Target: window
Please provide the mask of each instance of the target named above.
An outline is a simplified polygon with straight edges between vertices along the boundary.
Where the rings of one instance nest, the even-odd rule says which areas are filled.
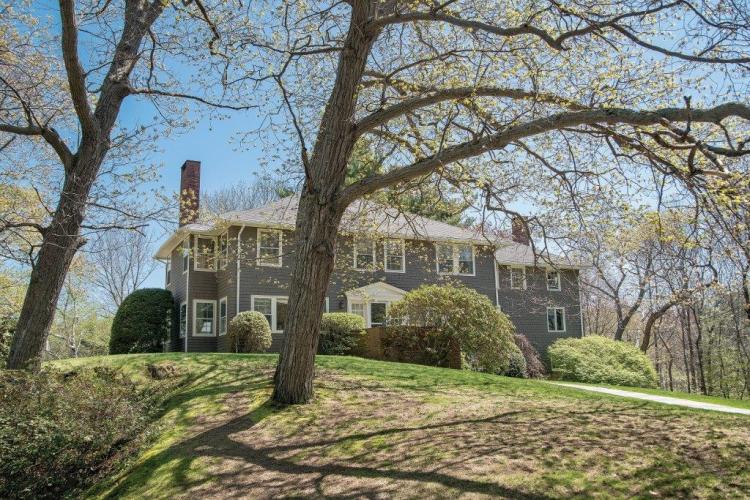
[[[219,301],[219,335],[223,335],[227,333],[227,298],[225,297]]]
[[[527,288],[526,275],[526,271],[525,267],[510,267],[510,285],[511,289],[524,290]]]
[[[184,338],[187,330],[187,302],[183,302],[180,306],[179,323],[179,337]]]
[[[216,302],[209,300],[194,300],[194,327],[193,336],[215,336],[215,310]]]
[[[251,309],[264,315],[269,323],[272,332],[279,333],[283,332],[285,327],[288,297],[264,296],[251,296]]]
[[[384,263],[386,272],[405,272],[405,247],[404,240],[387,240],[384,244]]]
[[[228,259],[228,252],[229,248],[228,241],[228,232],[219,237],[218,244],[218,268],[222,270],[227,269]]]
[[[474,249],[472,245],[437,244],[436,249],[437,269],[440,274],[474,275],[475,271],[474,256]]]
[[[561,291],[561,286],[560,273],[554,270],[550,270],[546,272],[547,288],[550,291]]]
[[[257,259],[260,266],[281,267],[282,263],[282,232],[279,230],[270,230],[258,229]]]
[[[371,240],[354,241],[354,268],[358,270],[371,270],[375,263],[375,242]]]
[[[182,256],[182,268],[183,274],[188,272],[189,266],[189,260],[190,244],[188,239],[183,243]]]
[[[214,238],[202,237],[198,236],[196,240],[195,270],[210,271],[215,271],[216,257],[216,242]]]
[[[360,316],[366,320],[365,308],[365,304],[361,302],[353,302],[351,303],[350,304],[350,312],[353,314]]]
[[[381,302],[374,302],[370,304],[370,326],[374,327],[379,326],[384,326],[386,322],[387,303]]]
[[[167,286],[171,284],[171,260],[166,262],[166,276],[165,280]]]
[[[566,328],[565,321],[565,312],[564,308],[552,307],[547,307],[547,314],[548,332],[565,332]]]

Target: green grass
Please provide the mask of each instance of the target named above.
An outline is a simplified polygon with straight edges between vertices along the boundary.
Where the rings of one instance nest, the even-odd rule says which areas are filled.
[[[109,364],[146,379],[145,363],[167,359],[183,368],[186,383],[170,402],[159,423],[159,437],[117,475],[89,492],[89,498],[119,498],[319,496],[452,497],[477,494],[512,497],[718,497],[741,496],[750,489],[750,431],[747,417],[687,409],[591,393],[536,381],[520,380],[478,373],[342,357],[317,358],[316,396],[312,404],[279,408],[269,401],[275,355],[167,354],[119,356],[54,363],[62,368],[82,364]]]
[[[750,400],[744,400],[725,398],[713,396],[706,396],[699,394],[676,391],[671,391],[658,389],[640,388],[629,387],[604,384],[589,384],[574,382],[570,382],[580,385],[584,385],[604,387],[648,394],[676,398],[694,401],[721,405],[743,409],[750,409]]]

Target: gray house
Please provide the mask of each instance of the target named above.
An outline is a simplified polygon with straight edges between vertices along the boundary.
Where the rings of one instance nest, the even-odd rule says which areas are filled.
[[[423,284],[456,282],[472,288],[490,298],[515,323],[518,333],[525,334],[542,354],[556,338],[580,337],[582,332],[578,279],[579,266],[557,259],[545,265],[536,259],[521,227],[514,227],[512,239],[492,240],[471,230],[408,214],[368,201],[351,205],[344,217],[336,250],[336,265],[328,288],[325,306],[326,312],[347,312],[362,315],[368,327],[383,324],[390,304],[400,299],[406,292]],[[257,310],[268,318],[273,336],[272,351],[279,351],[284,333],[289,277],[295,257],[289,250],[296,218],[297,196],[291,196],[252,210],[230,212],[210,220],[198,220],[200,181],[200,162],[186,161],[182,168],[180,226],[160,247],[155,257],[166,263],[165,284],[179,305],[179,326],[168,345],[169,350],[190,352],[229,351],[226,334],[229,321],[240,311]]]

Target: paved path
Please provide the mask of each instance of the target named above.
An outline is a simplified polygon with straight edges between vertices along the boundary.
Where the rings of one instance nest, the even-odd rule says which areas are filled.
[[[571,383],[551,382],[557,385],[579,389],[594,392],[603,393],[612,395],[649,401],[691,408],[737,414],[750,415],[750,409],[737,408],[723,405],[670,397],[656,395],[595,386],[581,385]]]

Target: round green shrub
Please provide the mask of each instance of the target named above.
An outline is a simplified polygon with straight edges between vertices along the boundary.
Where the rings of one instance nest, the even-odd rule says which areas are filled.
[[[272,339],[270,326],[265,316],[259,312],[255,311],[245,311],[234,317],[229,324],[227,333],[230,348],[233,352],[242,353],[265,352],[271,345]]]
[[[164,343],[169,339],[173,322],[172,320],[175,313],[173,296],[169,290],[151,288],[137,290],[127,296],[120,306],[113,320],[109,348],[110,354],[162,352]]]
[[[653,388],[657,386],[657,374],[649,358],[634,346],[626,342],[616,341],[600,336],[590,336],[579,339],[560,339],[550,346],[548,350],[553,373],[564,380],[588,383],[597,383],[636,387]]]
[[[488,297],[474,290],[458,285],[424,285],[405,294],[403,299],[392,305],[389,311],[389,318],[393,323],[402,322],[416,326],[426,327],[449,340],[457,343],[472,369],[502,374],[508,367],[511,352],[517,351],[513,339],[514,327],[506,315],[499,311]]]
[[[364,333],[365,325],[365,321],[361,316],[349,313],[324,313],[322,317],[320,331],[320,337],[318,347],[318,354],[338,355],[342,355],[350,353]]]

